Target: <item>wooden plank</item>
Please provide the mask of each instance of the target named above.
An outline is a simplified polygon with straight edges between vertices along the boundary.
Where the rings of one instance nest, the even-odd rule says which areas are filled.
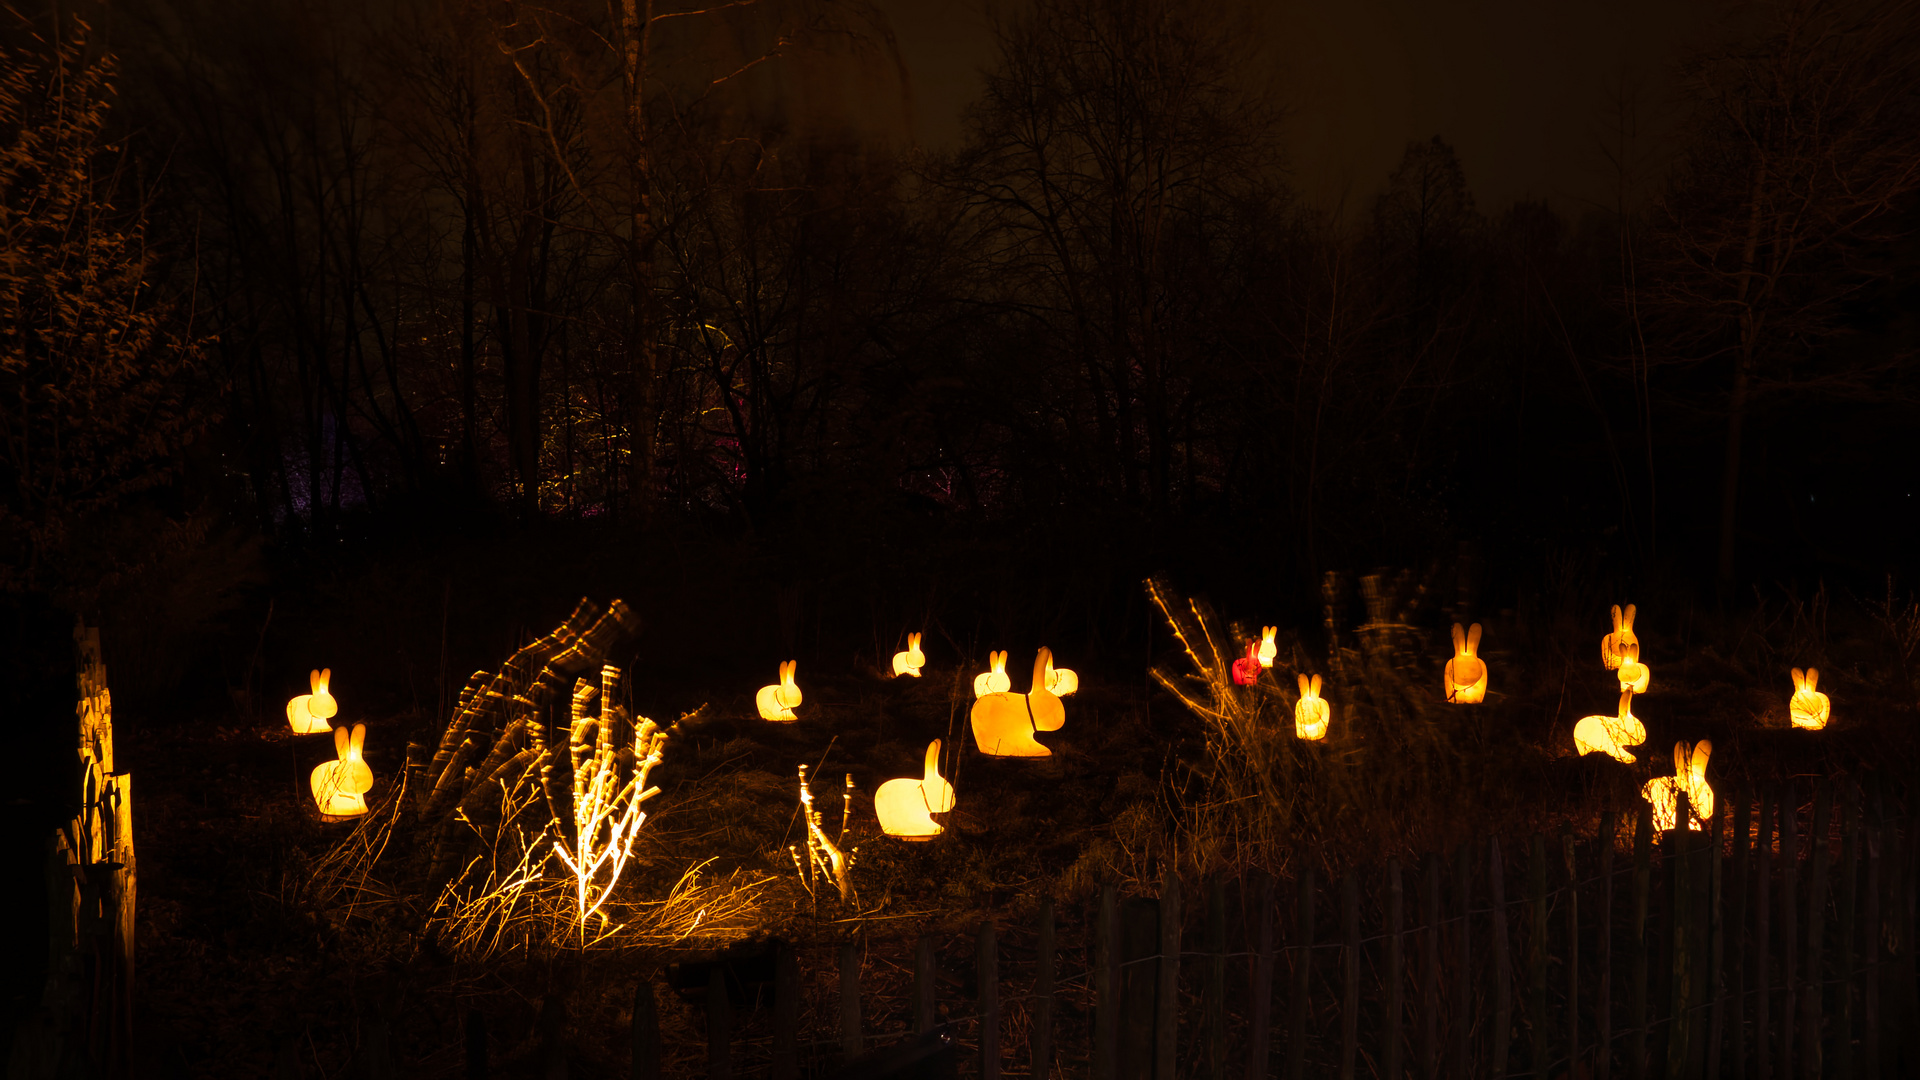
[[[1561,838],[1561,853],[1566,876],[1566,961],[1565,966],[1567,1014],[1567,1061],[1571,1070],[1578,1071],[1580,1056],[1579,1023],[1580,952],[1578,886],[1575,838],[1569,824]]]
[[[1629,1047],[1629,1058],[1634,1080],[1646,1080],[1650,1063],[1647,1046],[1648,1018],[1649,941],[1646,926],[1650,899],[1652,831],[1650,802],[1641,801],[1636,818],[1632,907],[1629,924],[1629,943],[1633,952],[1629,991],[1629,1019],[1632,1025]]]
[[[706,1027],[708,1058],[708,1075],[711,1080],[730,1080],[732,1072],[730,1049],[732,1020],[724,967],[717,964],[710,969],[705,997]]]
[[[1820,1078],[1823,1063],[1821,1031],[1824,930],[1831,851],[1830,847],[1831,783],[1823,778],[1816,782],[1813,824],[1807,839],[1809,849],[1806,920],[1806,949],[1801,961],[1802,981],[1800,997],[1802,1030],[1800,1039],[1802,1074],[1808,1080]]]
[[[1668,904],[1668,939],[1670,943],[1668,1013],[1665,1075],[1668,1080],[1682,1080],[1692,1029],[1692,1016],[1688,1008],[1695,965],[1690,930],[1692,876],[1689,872],[1691,835],[1688,825],[1692,811],[1687,794],[1683,791],[1676,794],[1675,829],[1666,834],[1664,845],[1669,881]]]
[[[1388,861],[1387,964],[1383,975],[1386,1017],[1383,1080],[1404,1080],[1403,1033],[1405,968],[1404,943],[1404,886],[1401,866],[1396,858]]]
[[[1224,880],[1216,875],[1209,884],[1206,951],[1208,955],[1204,1001],[1207,1075],[1210,1080],[1225,1080],[1226,1068],[1225,976],[1226,960],[1226,889]]]
[[[1529,971],[1527,1004],[1533,1074],[1536,1080],[1547,1080],[1552,1059],[1552,1042],[1547,1022],[1548,912],[1546,892],[1547,874],[1547,856],[1544,836],[1537,832],[1532,835],[1528,878],[1529,926]]]
[[[1723,803],[1716,808],[1708,846],[1709,870],[1707,926],[1709,955],[1706,992],[1712,996],[1705,1051],[1705,1077],[1721,1077],[1722,1044],[1726,1020],[1727,997],[1725,979],[1726,930],[1723,919],[1725,879],[1724,837],[1727,809]]]
[[[919,1034],[924,1034],[933,1030],[937,1023],[936,976],[936,962],[934,941],[930,935],[920,935],[915,944],[914,989],[914,1031]]]
[[[797,1080],[800,1074],[798,1051],[798,1022],[801,992],[801,985],[797,957],[792,947],[782,944],[776,953],[774,1009],[773,1014],[772,1075],[775,1080]],[[650,1080],[658,1080],[657,1064]],[[655,1041],[657,1061],[657,1033]]]
[[[1498,838],[1490,839],[1488,880],[1492,920],[1491,935],[1494,973],[1493,980],[1494,1013],[1489,1074],[1491,1080],[1505,1080],[1508,1074],[1512,1026],[1512,971],[1504,868]]]
[[[490,1051],[484,1014],[476,1009],[470,1009],[465,1013],[464,1036],[464,1063],[466,1080],[490,1080]]]
[[[1293,975],[1289,1009],[1288,1080],[1303,1080],[1309,1007],[1310,979],[1313,955],[1315,874],[1310,866],[1300,874],[1297,883],[1295,931],[1292,940]]]
[[[1439,1044],[1439,974],[1441,927],[1440,882],[1440,856],[1430,852],[1423,862],[1421,916],[1424,926],[1421,941],[1421,964],[1419,973],[1420,1043],[1420,1071],[1425,1080],[1435,1080],[1440,1065]]]
[[[1178,1022],[1178,981],[1180,960],[1182,917],[1180,883],[1177,871],[1170,863],[1164,870],[1160,901],[1158,975],[1155,992],[1154,1048],[1154,1080],[1176,1080]]]
[[[1863,1015],[1862,1052],[1867,1080],[1880,1080],[1882,1069],[1880,1035],[1880,987],[1884,957],[1884,935],[1881,910],[1882,872],[1882,848],[1886,835],[1881,829],[1881,815],[1874,813],[1876,820],[1866,833],[1864,849],[1866,868],[1864,925],[1866,950],[1863,955],[1865,970],[1862,1005]]]
[[[1454,921],[1451,996],[1450,1044],[1452,1049],[1452,1075],[1459,1077],[1468,1077],[1471,1027],[1471,955],[1472,843],[1462,843],[1456,850],[1453,877],[1453,905]]]
[[[1343,877],[1341,891],[1343,950],[1343,988],[1341,1029],[1342,1035],[1339,1080],[1354,1080],[1357,1055],[1360,984],[1360,958],[1359,890],[1357,876],[1350,868]]]
[[[1754,793],[1750,781],[1742,781],[1734,804],[1730,862],[1726,892],[1730,907],[1726,925],[1727,969],[1726,983],[1727,997],[1726,1030],[1730,1037],[1731,1080],[1746,1080],[1747,1064],[1745,1025],[1746,977],[1746,935],[1749,904],[1749,855]]]
[[[1100,890],[1094,933],[1092,971],[1095,1011],[1090,1070],[1092,1080],[1116,1080],[1118,1038],[1122,1000],[1118,961],[1120,927],[1116,886],[1106,883]]]
[[[1248,1041],[1249,1051],[1246,1069],[1246,1080],[1266,1080],[1270,1061],[1271,994],[1274,969],[1274,879],[1264,871],[1256,871],[1256,905],[1255,958],[1251,969],[1249,995],[1250,1008]]]
[[[1793,1075],[1793,1051],[1796,1017],[1795,1005],[1797,992],[1796,967],[1798,930],[1797,902],[1797,869],[1798,849],[1796,831],[1797,809],[1790,785],[1783,787],[1779,809],[1780,867],[1779,936],[1782,944],[1781,983],[1783,1000],[1779,1015],[1779,1028],[1777,1070],[1780,1080],[1789,1080]]]
[[[1037,920],[1036,943],[1036,970],[1031,1017],[1032,1024],[1030,1075],[1035,1080],[1043,1080],[1051,1074],[1054,1056],[1054,1014],[1056,970],[1055,914],[1053,900],[1049,897],[1041,900]]]
[[[630,1029],[631,1054],[630,1065],[630,1080],[660,1080],[661,1072],[658,1012],[651,976],[644,976],[636,981],[631,1012]],[[781,1080],[790,1080],[779,1071],[777,1056],[775,1076]],[[797,1076],[797,1069],[790,1075]]]
[[[980,925],[976,940],[977,1011],[979,1018],[979,1075],[982,1080],[999,1080],[1001,1063],[999,1036],[1000,1019],[997,980],[998,970],[997,940],[993,922],[989,918]]]
[[[1754,922],[1753,926],[1754,1022],[1752,1073],[1758,1080],[1769,1080],[1772,1068],[1771,1041],[1771,963],[1772,959],[1771,892],[1774,834],[1777,815],[1776,785],[1768,784],[1764,789],[1755,840],[1755,871],[1753,885]]]
[[[864,1048],[860,994],[861,952],[859,944],[853,940],[840,945],[838,958],[839,978],[839,1033],[842,1057],[849,1061],[860,1056]]]
[[[1840,876],[1838,943],[1837,960],[1839,971],[1837,986],[1838,1009],[1833,1021],[1833,1042],[1835,1050],[1835,1075],[1850,1080],[1855,1076],[1853,1041],[1853,1009],[1854,987],[1857,976],[1855,945],[1858,893],[1860,824],[1859,804],[1855,787],[1849,783],[1846,789],[1841,825],[1843,842]]]
[[[1612,1057],[1612,1021],[1611,1006],[1613,967],[1614,850],[1617,842],[1617,817],[1615,811],[1609,810],[1602,814],[1599,831],[1599,878],[1600,892],[1597,966],[1599,971],[1595,1007],[1596,1049],[1592,1072],[1594,1080],[1610,1080]]]

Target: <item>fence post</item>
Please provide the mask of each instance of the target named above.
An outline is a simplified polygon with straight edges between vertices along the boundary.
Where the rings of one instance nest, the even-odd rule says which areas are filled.
[[[730,1049],[731,1027],[731,1010],[727,992],[725,968],[717,963],[710,969],[705,1002],[706,1006],[709,1077],[713,1080],[730,1080],[731,1072]]]
[[[1033,993],[1031,1056],[1030,1076],[1035,1080],[1045,1080],[1050,1075],[1053,1058],[1053,1016],[1056,954],[1054,905],[1051,897],[1042,898],[1038,915],[1035,986]]]
[[[1709,969],[1705,992],[1713,995],[1705,1049],[1705,1076],[1718,1078],[1721,1074],[1721,1051],[1725,1020],[1726,1002],[1724,971],[1726,935],[1722,912],[1725,882],[1723,850],[1725,806],[1717,805],[1711,829],[1708,849],[1709,865],[1707,928],[1708,935]]]
[[[976,950],[976,968],[979,1023],[980,1077],[984,1080],[997,1080],[1000,1074],[999,1019],[997,984],[997,943],[993,922],[989,919],[982,922],[978,932]]]
[[[1467,1077],[1470,1052],[1471,1018],[1471,942],[1472,842],[1467,841],[1460,844],[1455,853],[1453,905],[1458,921],[1454,938],[1454,966],[1451,994],[1453,1001],[1451,1024],[1454,1076]]]
[[[1094,933],[1092,974],[1095,994],[1094,1038],[1091,1056],[1091,1080],[1115,1080],[1120,1011],[1122,1007],[1118,960],[1118,913],[1117,890],[1111,883],[1101,887]]]
[[[1864,955],[1865,971],[1863,1002],[1863,1055],[1866,1060],[1865,1074],[1868,1080],[1879,1080],[1882,1069],[1880,1053],[1880,1005],[1879,994],[1883,957],[1883,926],[1881,916],[1882,862],[1881,847],[1888,834],[1882,827],[1884,819],[1879,802],[1879,786],[1874,784],[1873,821],[1865,834],[1866,890],[1864,916],[1866,951]]]
[[[1404,891],[1401,868],[1397,858],[1388,861],[1389,892],[1388,903],[1388,963],[1384,974],[1386,1005],[1386,1039],[1384,1080],[1403,1080],[1403,1026],[1405,967],[1403,932],[1404,918]]]
[[[1821,1026],[1824,931],[1829,870],[1831,861],[1830,826],[1832,784],[1824,778],[1816,782],[1813,825],[1809,838],[1809,873],[1807,905],[1807,940],[1801,1001],[1803,1025],[1801,1058],[1803,1075],[1809,1080],[1818,1080],[1822,1070]]]
[[[1612,991],[1612,942],[1614,891],[1613,885],[1614,849],[1617,838],[1617,817],[1613,810],[1602,813],[1599,829],[1600,878],[1598,984],[1595,1006],[1596,1036],[1595,1058],[1592,1073],[1595,1080],[1610,1080],[1612,1045],[1611,995]]]
[[[1271,994],[1274,964],[1273,929],[1274,897],[1275,880],[1264,871],[1255,871],[1258,882],[1256,948],[1250,990],[1251,1012],[1249,1034],[1249,1052],[1245,1080],[1267,1080],[1270,1057]]]
[[[933,1030],[937,1023],[935,952],[932,936],[922,934],[916,941],[914,977],[914,1028],[916,1033],[924,1034]],[[1096,976],[1096,994],[1098,989]]]
[[[1782,949],[1781,985],[1783,993],[1780,1030],[1778,1068],[1780,1080],[1792,1080],[1793,1046],[1795,1030],[1797,919],[1797,839],[1795,830],[1797,809],[1790,784],[1783,786],[1779,809],[1780,858],[1781,863],[1780,918]]]
[[[1343,877],[1341,890],[1343,953],[1342,1045],[1338,1080],[1354,1080],[1357,1051],[1357,1036],[1359,1005],[1360,956],[1359,891],[1357,877],[1350,868]]]
[[[839,1031],[843,1058],[849,1062],[861,1055],[864,1043],[860,994],[861,952],[858,941],[846,941],[839,948]]]
[[[1178,1016],[1178,981],[1181,939],[1181,897],[1177,868],[1170,860],[1164,868],[1160,902],[1158,975],[1155,998],[1154,1047],[1154,1080],[1176,1080]]]
[[[1490,1080],[1505,1080],[1508,1074],[1509,1056],[1512,1028],[1512,977],[1509,930],[1506,905],[1504,868],[1498,838],[1489,840],[1489,889],[1492,912],[1492,936],[1494,964],[1494,1017],[1490,1072]]]
[[[1226,1062],[1225,989],[1226,918],[1225,905],[1225,881],[1216,875],[1209,883],[1207,937],[1208,968],[1205,991],[1207,1076],[1212,1080],[1225,1080]]]
[[[1692,876],[1689,871],[1692,809],[1688,795],[1682,791],[1676,793],[1674,829],[1666,834],[1665,867],[1669,872],[1668,908],[1670,927],[1670,948],[1666,1072],[1667,1080],[1682,1080],[1691,1029],[1691,1015],[1687,1008],[1697,965],[1694,961],[1690,938]]]
[[[1750,782],[1742,781],[1734,808],[1729,894],[1732,907],[1726,933],[1729,973],[1726,981],[1728,1021],[1731,1036],[1733,1080],[1746,1080],[1745,1021],[1744,997],[1746,986],[1745,938],[1748,902],[1748,862],[1753,792]]]
[[[1839,1001],[1835,1024],[1836,1075],[1851,1080],[1855,1075],[1852,1041],[1854,983],[1857,973],[1855,961],[1856,907],[1858,899],[1859,847],[1861,829],[1857,788],[1848,785],[1843,803],[1842,826],[1843,846],[1839,903]]]
[[[1579,1058],[1579,922],[1578,883],[1575,836],[1569,823],[1563,831],[1561,839],[1562,853],[1567,883],[1567,960],[1566,964],[1568,1063],[1569,1074],[1576,1072]]]
[[[660,1080],[660,1042],[657,1007],[651,976],[643,976],[636,981],[630,1025],[631,1055],[631,1080]],[[781,1076],[776,1066],[776,1077]]]
[[[1544,836],[1537,832],[1532,835],[1528,879],[1530,916],[1528,1017],[1532,1033],[1530,1046],[1535,1080],[1547,1080],[1551,1058],[1551,1041],[1546,1012],[1548,912],[1546,894],[1546,853]]]
[[[1647,1041],[1648,1029],[1647,1002],[1649,971],[1649,944],[1646,932],[1651,880],[1651,844],[1652,838],[1651,805],[1643,800],[1639,805],[1635,828],[1634,870],[1631,922],[1629,929],[1629,939],[1633,947],[1632,983],[1629,989],[1632,1030],[1630,1053],[1633,1080],[1646,1080],[1649,1063]]]
[[[1303,1080],[1311,969],[1313,956],[1315,877],[1313,868],[1307,867],[1298,878],[1294,943],[1296,951],[1293,973],[1289,1021],[1288,1075],[1291,1080]]]
[[[795,1080],[799,1077],[798,1022],[801,988],[797,957],[791,945],[781,944],[776,953],[772,1056],[772,1075],[775,1080]],[[648,1080],[658,1080],[657,1063]]]
[[[1764,788],[1755,841],[1755,878],[1753,889],[1755,911],[1753,940],[1755,944],[1754,977],[1755,985],[1754,1000],[1755,1022],[1753,1073],[1758,1080],[1769,1080],[1773,1060],[1770,1054],[1771,986],[1772,937],[1771,930],[1771,868],[1777,797],[1777,786],[1770,783]]]

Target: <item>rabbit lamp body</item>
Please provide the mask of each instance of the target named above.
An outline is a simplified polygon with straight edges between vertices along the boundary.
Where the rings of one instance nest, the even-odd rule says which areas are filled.
[[[926,841],[944,831],[944,827],[932,819],[931,814],[951,811],[956,803],[952,786],[940,776],[938,769],[941,741],[936,739],[930,743],[926,755],[923,779],[902,778],[885,781],[875,794],[875,810],[883,830],[887,835],[910,841]]]
[[[1295,707],[1296,735],[1303,740],[1316,741],[1326,737],[1330,719],[1330,704],[1320,696],[1321,676],[1300,674],[1298,678],[1300,698]]]
[[[316,805],[323,816],[330,818],[344,818],[364,815],[367,811],[364,795],[373,785],[373,776],[362,755],[365,733],[365,724],[355,724],[350,731],[344,726],[334,730],[338,760],[321,763],[310,775],[310,786]]]
[[[1646,733],[1644,726],[1631,712],[1631,704],[1634,693],[1631,689],[1622,689],[1617,716],[1590,715],[1577,722],[1574,731],[1574,741],[1579,754],[1583,756],[1593,752],[1602,752],[1622,763],[1633,764],[1637,758],[1625,748],[1645,743]]]
[[[1065,719],[1064,705],[1057,694],[1049,688],[1055,671],[1052,666],[1052,654],[1048,648],[1042,647],[1036,657],[1031,691],[1026,697],[1028,710],[1034,729],[1040,731],[1055,731],[1063,727]]]
[[[1010,680],[1005,671],[1007,659],[1007,652],[1003,650],[996,652],[990,651],[990,670],[977,675],[974,682],[975,698],[983,698],[989,694],[1010,692],[1011,687]]]
[[[1231,670],[1232,679],[1238,685],[1246,686],[1255,684],[1262,669],[1258,657],[1258,642],[1248,640],[1246,654],[1233,662]]]
[[[927,661],[921,649],[922,633],[909,633],[908,638],[908,649],[895,653],[892,660],[893,673],[895,677],[905,676],[920,677],[922,668]]]
[[[1701,831],[1701,820],[1712,820],[1716,796],[1704,776],[1712,748],[1709,740],[1703,740],[1690,749],[1685,742],[1676,743],[1674,752],[1675,775],[1671,777],[1657,777],[1643,785],[1642,794],[1651,804],[1654,830],[1662,832],[1677,828],[1677,794],[1683,791],[1688,796],[1690,807],[1688,826],[1692,831]]]
[[[1076,672],[1070,669],[1053,667],[1050,652],[1045,665],[1045,689],[1058,697],[1069,696],[1077,691],[1079,680]]]
[[[1276,637],[1277,631],[1277,626],[1262,626],[1262,638],[1259,644],[1257,657],[1259,665],[1263,668],[1271,668],[1277,653]]]
[[[1619,680],[1622,691],[1637,694],[1645,693],[1650,683],[1650,668],[1639,660],[1640,646],[1636,641],[1626,649],[1618,669]]]
[[[1617,604],[1610,609],[1614,631],[1603,637],[1601,652],[1603,664],[1607,670],[1618,670],[1628,658],[1630,649],[1637,658],[1638,640],[1633,628],[1636,611],[1635,605],[1629,604],[1623,609]]]
[[[802,703],[802,692],[795,682],[797,660],[783,662],[779,666],[780,683],[763,687],[757,692],[756,701],[757,709],[763,719],[775,722],[790,722],[798,719],[793,709]]]
[[[1830,700],[1826,694],[1817,691],[1818,670],[1810,667],[1803,672],[1796,668],[1791,671],[1796,690],[1790,700],[1790,717],[1794,727],[1812,730],[1824,729],[1830,718]]]
[[[331,729],[329,720],[337,714],[337,702],[329,692],[330,669],[316,669],[310,672],[310,693],[289,699],[286,712],[289,723],[296,734],[323,733]]]
[[[1452,636],[1456,652],[1455,657],[1446,664],[1444,671],[1444,684],[1448,701],[1457,704],[1475,704],[1483,701],[1488,683],[1488,667],[1476,654],[1482,634],[1482,627],[1477,622],[1465,630],[1457,623],[1452,626]]]

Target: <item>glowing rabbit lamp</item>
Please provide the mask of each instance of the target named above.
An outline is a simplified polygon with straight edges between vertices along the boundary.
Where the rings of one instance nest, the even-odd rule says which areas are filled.
[[[330,669],[314,669],[310,674],[310,694],[297,696],[289,700],[286,710],[287,718],[295,734],[324,733],[331,729],[330,720],[337,712],[337,703],[328,690]]]
[[[932,819],[931,814],[951,811],[955,804],[954,789],[938,772],[941,741],[936,738],[927,748],[923,779],[902,778],[889,780],[882,784],[876,793],[874,803],[877,816],[886,835],[910,841],[926,841],[944,831],[944,827]]]
[[[1446,664],[1444,671],[1444,685],[1448,701],[1457,704],[1474,704],[1483,702],[1488,683],[1488,671],[1486,663],[1475,655],[1483,633],[1480,624],[1476,623],[1464,630],[1457,622],[1452,628],[1452,636],[1456,652],[1455,657]]]
[[[326,818],[335,819],[364,815],[367,811],[364,795],[373,786],[373,775],[362,754],[365,735],[365,724],[355,724],[350,731],[344,726],[334,730],[338,760],[322,763],[313,770],[310,777],[311,791],[320,813]]]
[[[1276,641],[1277,627],[1273,626],[1263,626],[1262,631],[1262,638],[1258,647],[1258,663],[1263,668],[1271,668],[1277,653]]]
[[[1051,750],[1033,738],[1034,726],[1028,707],[1027,696],[1008,692],[996,692],[980,697],[972,707],[970,718],[976,745],[984,755],[1006,757],[1043,757],[1051,755]]]
[[[1683,792],[1688,796],[1690,807],[1688,826],[1692,831],[1702,831],[1702,820],[1711,820],[1714,812],[1715,796],[1704,775],[1712,749],[1710,741],[1702,740],[1690,750],[1685,742],[1676,743],[1674,753],[1675,775],[1671,777],[1656,777],[1643,785],[1642,794],[1651,804],[1653,828],[1660,833],[1677,828],[1677,793]]]
[[[1579,754],[1583,756],[1595,752],[1602,752],[1620,762],[1631,764],[1637,760],[1625,747],[1643,744],[1647,736],[1644,726],[1631,712],[1631,703],[1635,693],[1630,689],[1622,689],[1617,716],[1592,715],[1579,720],[1574,729],[1574,741]]]
[[[1326,736],[1330,719],[1330,704],[1320,696],[1322,681],[1320,675],[1308,676],[1302,673],[1298,677],[1300,698],[1295,707],[1296,734],[1300,739],[1312,741],[1322,739]]]
[[[990,670],[976,676],[974,683],[976,698],[983,698],[989,694],[1009,692],[1011,687],[1010,680],[1006,673],[1007,652],[1003,651],[990,652]]]
[[[780,683],[761,687],[756,696],[757,709],[764,720],[779,722],[791,722],[798,718],[792,710],[802,704],[802,692],[795,682],[797,660],[782,662],[779,666]]]
[[[1629,650],[1633,650],[1636,658],[1639,643],[1632,627],[1636,612],[1635,604],[1627,604],[1624,609],[1615,604],[1611,609],[1613,632],[1603,637],[1601,648],[1602,661],[1607,670],[1618,670],[1628,658]]]
[[[1261,668],[1258,656],[1258,643],[1250,640],[1247,643],[1246,654],[1233,662],[1231,669],[1232,678],[1235,683],[1243,686],[1256,684]]]
[[[1811,730],[1823,729],[1830,720],[1830,702],[1827,695],[1817,691],[1818,670],[1810,667],[1803,672],[1796,668],[1791,671],[1796,690],[1790,700],[1790,716],[1793,726]]]
[[[922,633],[909,633],[908,638],[908,649],[895,653],[892,660],[893,673],[895,677],[906,676],[921,677],[921,669],[927,662],[921,647]]]
[[[1045,668],[1045,677],[1044,686],[1051,693],[1060,698],[1077,692],[1078,682],[1077,673],[1070,669],[1053,667],[1050,651]]]
[[[1051,650],[1043,646],[1038,652],[1035,661],[1031,691],[1026,696],[1028,710],[1034,729],[1041,731],[1054,731],[1063,728],[1065,719],[1064,705],[1057,694],[1049,688],[1053,671]]]
[[[1626,648],[1618,670],[1621,691],[1636,694],[1645,693],[1650,683],[1650,668],[1639,661],[1640,645],[1636,642]]]

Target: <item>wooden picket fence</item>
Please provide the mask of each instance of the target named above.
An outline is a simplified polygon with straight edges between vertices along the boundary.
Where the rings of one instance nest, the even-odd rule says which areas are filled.
[[[1648,1079],[1920,1076],[1920,1005],[1915,978],[1916,820],[1884,799],[1879,787],[1823,782],[1748,789],[1723,800],[1704,830],[1656,834],[1644,804],[1625,831],[1614,814],[1603,815],[1593,836],[1533,836],[1517,849],[1486,839],[1405,867],[1395,860],[1324,885],[1311,871],[1286,884],[1267,878],[1205,882],[1203,913],[1186,916],[1178,878],[1165,878],[1158,898],[1124,900],[1109,886],[1084,914],[1082,942],[1062,947],[1051,902],[1043,902],[1030,929],[985,923],[971,939],[972,972],[951,970],[966,945],[934,938],[861,940],[803,954],[838,972],[837,1009],[804,1006],[800,953],[781,947],[770,989],[771,1017],[753,1017],[758,1037],[739,1037],[740,979],[721,962],[707,971],[705,1070],[710,1077],[934,1075],[924,1062],[890,1073],[874,1047],[915,1043],[955,1056],[964,1075],[1086,1076],[1096,1080],[1287,1077]],[[633,1076],[662,1076],[663,1057],[652,981],[635,990]],[[910,1013],[863,1019],[863,974],[911,966]]]

